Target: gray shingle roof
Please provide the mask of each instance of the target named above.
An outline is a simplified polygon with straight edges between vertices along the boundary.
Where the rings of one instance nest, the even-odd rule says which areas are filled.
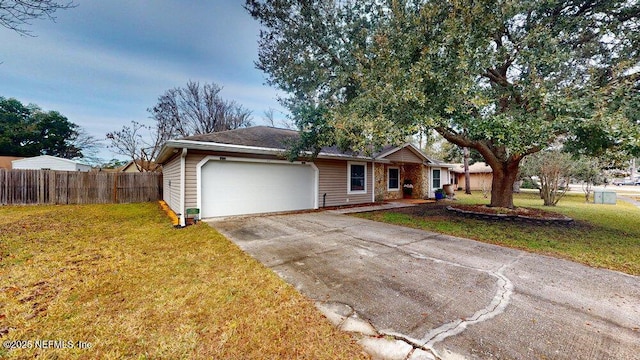
[[[257,147],[277,149],[287,149],[292,142],[296,141],[299,137],[298,131],[293,130],[283,129],[264,126],[257,126],[253,127],[243,128],[233,130],[210,133],[185,137],[181,140],[187,140],[209,142]]]
[[[266,126],[255,126],[246,128],[197,135],[185,137],[179,140],[185,140],[203,142],[208,142],[221,144],[236,145],[263,148],[284,150],[289,149],[292,143],[299,139],[299,134],[297,130],[293,130],[277,128]],[[322,148],[320,153],[326,155],[354,157],[359,157],[358,153],[351,151],[344,151],[335,146]],[[375,158],[397,147],[389,145],[374,154]],[[422,154],[430,163],[437,164],[441,164],[441,162],[427,157]]]
[[[186,137],[180,140],[187,140],[246,146],[276,149],[288,149],[292,143],[299,139],[299,132],[295,130],[284,129],[265,126],[253,126],[255,127],[242,128],[238,129],[191,136]],[[347,156],[357,156],[357,154],[351,151],[342,151],[336,146],[326,147],[321,149],[321,153],[330,155]]]

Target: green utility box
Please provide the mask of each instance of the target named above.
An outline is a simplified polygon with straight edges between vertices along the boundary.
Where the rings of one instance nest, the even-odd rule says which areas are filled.
[[[615,205],[617,201],[617,196],[616,192],[612,191],[595,191],[594,194],[594,203],[597,204],[613,204]]]
[[[198,208],[187,208],[186,210],[186,214],[185,221],[187,225],[192,224],[196,224],[200,217],[200,209]]]

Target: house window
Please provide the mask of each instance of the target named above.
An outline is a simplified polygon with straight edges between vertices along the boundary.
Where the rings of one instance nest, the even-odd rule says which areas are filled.
[[[439,169],[433,169],[432,172],[432,185],[433,189],[436,189],[441,188],[441,170]]]
[[[397,190],[399,190],[399,168],[390,167],[389,169],[388,167],[388,191]]]
[[[348,163],[348,193],[357,194],[362,194],[366,193],[366,164],[362,163]]]

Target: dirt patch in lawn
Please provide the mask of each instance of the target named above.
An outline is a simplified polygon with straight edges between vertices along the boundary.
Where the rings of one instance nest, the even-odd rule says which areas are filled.
[[[437,202],[439,203],[422,204],[417,206],[399,209],[393,211],[423,217],[428,217],[434,220],[445,220],[454,221],[459,220],[461,216],[478,219],[496,222],[507,221],[519,221],[526,225],[555,224],[564,226],[569,225],[583,227],[588,227],[588,224],[581,222],[576,222],[563,214],[532,208],[518,207],[513,209],[494,207],[483,205],[456,204],[449,202]]]
[[[543,219],[564,219],[567,217],[561,214],[532,208],[518,207],[512,209],[499,207],[491,207],[484,205],[451,205],[447,208],[458,209],[464,211],[494,215],[503,215],[524,216]]]

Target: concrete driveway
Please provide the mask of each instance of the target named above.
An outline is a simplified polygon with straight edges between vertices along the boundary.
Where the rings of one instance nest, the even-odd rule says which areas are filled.
[[[377,358],[396,359],[640,359],[640,278],[606,270],[595,269],[571,262],[430,232],[379,223],[330,212],[236,218],[207,221],[251,255],[272,269],[306,296],[316,301],[327,317],[343,329],[362,333],[360,343]]]

